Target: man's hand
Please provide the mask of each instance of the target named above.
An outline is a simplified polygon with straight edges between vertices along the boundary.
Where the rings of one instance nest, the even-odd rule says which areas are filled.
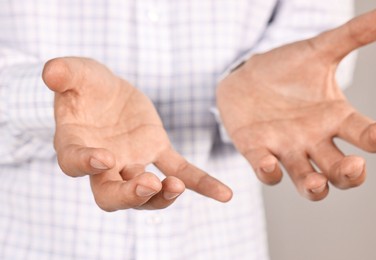
[[[232,195],[231,190],[223,184],[189,163],[172,148],[161,121],[154,107],[148,98],[127,82],[111,73],[106,67],[90,59],[73,57],[54,59],[46,63],[43,73],[43,78],[47,86],[55,92],[55,117],[56,121],[55,146],[60,167],[67,175],[75,177],[79,176],[90,175],[91,185],[96,202],[103,209],[107,211],[130,208],[153,209],[160,209],[168,206],[183,192],[186,187],[204,195],[223,202],[228,201]],[[145,167],[152,162],[167,176],[162,182],[153,174],[145,172]]]
[[[268,184],[278,183],[283,176],[277,162],[280,161],[287,171],[301,194],[311,200],[322,200],[328,193],[328,180],[338,188],[344,189],[360,185],[366,177],[364,158],[356,156],[346,156],[334,145],[333,138],[339,137],[369,152],[376,152],[376,126],[374,121],[360,114],[349,104],[336,83],[335,74],[339,62],[351,51],[376,40],[376,10],[354,19],[342,26],[311,39],[283,46],[263,54],[255,55],[221,82],[217,91],[217,104],[225,127],[237,148],[247,159],[253,167],[259,179]],[[319,168],[318,172],[313,164]]]

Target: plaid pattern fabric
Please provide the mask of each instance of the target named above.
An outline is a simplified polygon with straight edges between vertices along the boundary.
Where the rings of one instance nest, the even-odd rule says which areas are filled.
[[[46,0],[10,1],[0,0],[0,259],[8,260],[25,259],[205,259],[232,259],[263,260],[268,259],[263,207],[260,185],[249,166],[241,156],[236,153],[232,145],[221,140],[217,122],[210,110],[215,106],[215,89],[218,80],[239,57],[266,50],[284,43],[308,37],[347,20],[352,14],[352,0],[195,0],[183,1],[161,0],[91,0]],[[195,164],[229,185],[234,191],[234,199],[225,205],[187,191],[168,209],[157,211],[128,210],[111,213],[102,212],[94,202],[87,178],[71,179],[60,172],[52,145],[54,129],[53,108],[53,94],[44,85],[40,76],[44,61],[59,56],[85,56],[93,58],[109,66],[115,73],[131,82],[149,96],[157,108],[175,148]],[[150,170],[158,173],[154,167],[150,165]]]

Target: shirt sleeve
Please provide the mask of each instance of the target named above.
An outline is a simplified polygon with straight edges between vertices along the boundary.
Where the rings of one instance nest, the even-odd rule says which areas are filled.
[[[338,26],[346,22],[352,18],[354,14],[354,0],[344,0],[340,1],[334,0],[279,0],[276,5],[272,16],[258,42],[253,46],[242,56],[234,61],[220,76],[218,82],[223,79],[256,53],[262,53],[283,45],[293,42],[313,37],[324,31]],[[352,82],[356,58],[356,51],[349,55],[341,62],[337,71],[337,79],[339,86],[343,89],[350,85]],[[220,120],[218,109],[212,109],[219,126],[222,141],[228,143],[230,140]]]
[[[52,144],[54,129],[53,105],[54,95],[45,85],[41,77],[44,62],[15,50],[11,48],[0,46],[0,148],[0,164],[18,164],[36,158],[41,159],[54,154]]]

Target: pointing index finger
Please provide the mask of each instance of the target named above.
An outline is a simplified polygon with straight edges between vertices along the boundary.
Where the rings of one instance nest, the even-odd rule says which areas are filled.
[[[232,196],[232,192],[230,188],[218,180],[211,176],[207,173],[188,162],[182,156],[172,149],[169,149],[164,152],[161,155],[155,163],[156,167],[162,171],[166,176],[174,176],[178,178],[183,181],[186,187],[199,193],[203,195],[214,199],[222,202],[226,202],[230,200]]]

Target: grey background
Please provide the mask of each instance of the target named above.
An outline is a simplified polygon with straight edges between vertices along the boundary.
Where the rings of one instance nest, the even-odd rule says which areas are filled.
[[[264,187],[271,260],[376,260],[376,154],[368,154],[340,141],[339,146],[343,148],[346,154],[355,154],[363,156],[367,162],[368,175],[365,184],[358,188],[344,191],[332,187],[329,196],[322,202],[309,202],[298,195],[289,178],[285,175],[281,184],[273,187]],[[352,105],[371,118],[376,119],[376,43],[360,49],[354,81],[351,88],[347,89],[345,92]],[[365,0],[356,2],[356,10],[358,14],[376,8],[376,0]]]

